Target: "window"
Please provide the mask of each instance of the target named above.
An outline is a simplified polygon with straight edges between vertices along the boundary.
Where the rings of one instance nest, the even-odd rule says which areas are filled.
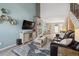
[[[55,33],[58,34],[59,32],[59,26],[57,25],[55,25],[54,28]]]

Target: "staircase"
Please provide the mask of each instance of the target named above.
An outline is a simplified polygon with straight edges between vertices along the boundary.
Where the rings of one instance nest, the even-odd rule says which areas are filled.
[[[74,15],[71,11],[69,15],[69,16],[74,24],[75,28],[75,41],[79,42],[79,21]]]
[[[79,21],[74,15],[71,11],[69,15],[71,19],[75,26],[75,28],[79,28]]]

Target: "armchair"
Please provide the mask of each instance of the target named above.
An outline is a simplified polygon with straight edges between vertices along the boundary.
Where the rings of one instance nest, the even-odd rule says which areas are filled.
[[[39,36],[34,40],[34,44],[39,47],[43,47],[47,42],[47,40],[45,36]]]
[[[59,34],[56,34],[56,37],[54,37],[53,42],[55,43],[64,44],[62,45],[67,45],[71,44],[74,40],[74,31],[69,30],[70,31],[66,31],[68,32],[64,33],[63,37],[60,37],[63,35]]]

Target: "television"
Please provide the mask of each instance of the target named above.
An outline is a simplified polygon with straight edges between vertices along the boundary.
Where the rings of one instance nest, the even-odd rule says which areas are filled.
[[[23,20],[22,29],[33,29],[34,27],[34,22],[31,21]]]

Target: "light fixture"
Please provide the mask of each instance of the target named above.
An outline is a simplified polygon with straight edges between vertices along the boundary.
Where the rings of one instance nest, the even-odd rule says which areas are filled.
[[[7,14],[8,12],[8,10],[4,8],[1,9],[2,13]]]

